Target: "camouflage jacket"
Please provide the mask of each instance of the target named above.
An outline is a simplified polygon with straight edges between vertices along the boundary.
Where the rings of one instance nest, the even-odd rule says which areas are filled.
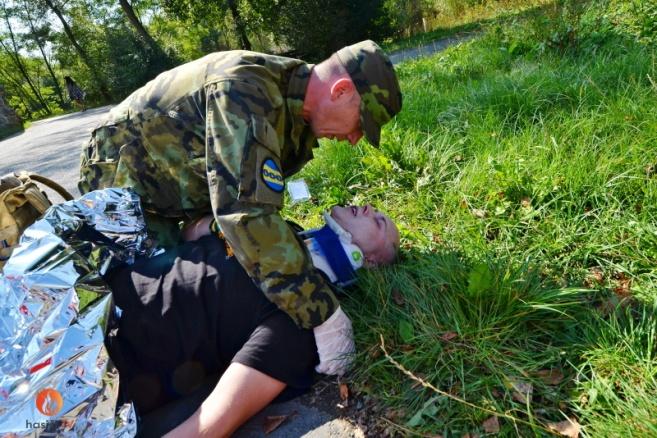
[[[309,328],[319,325],[333,313],[338,304],[333,292],[313,266],[306,250],[279,213],[283,199],[284,178],[296,173],[311,157],[317,141],[302,116],[303,99],[312,66],[298,60],[243,51],[233,51],[212,54],[163,73],[112,109],[106,122],[94,130],[90,141],[82,148],[80,192],[113,186],[131,187],[141,196],[149,227],[166,243],[173,244],[179,231],[178,222],[196,219],[211,210],[240,263],[270,300],[292,317],[299,326]]]

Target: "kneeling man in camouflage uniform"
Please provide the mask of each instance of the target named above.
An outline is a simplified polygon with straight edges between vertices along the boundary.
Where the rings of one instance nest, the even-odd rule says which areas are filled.
[[[183,227],[209,213],[213,214],[221,235],[249,276],[271,301],[292,318],[299,327],[314,329],[316,333],[330,333],[332,326],[343,326],[347,318],[326,281],[314,268],[307,252],[279,213],[283,199],[284,179],[297,172],[312,156],[319,137],[346,140],[355,145],[364,134],[370,143],[378,146],[381,126],[401,110],[401,95],[392,63],[373,41],[364,41],[342,49],[320,64],[311,65],[299,60],[245,51],[214,53],[161,74],[111,110],[107,120],[95,130],[82,152],[79,188],[82,193],[105,187],[132,187],[141,197],[149,229],[163,247],[170,247],[178,243]],[[327,373],[343,373],[344,367],[335,367],[333,359],[344,352],[318,344],[320,364],[317,370]],[[348,345],[335,339],[328,345]]]

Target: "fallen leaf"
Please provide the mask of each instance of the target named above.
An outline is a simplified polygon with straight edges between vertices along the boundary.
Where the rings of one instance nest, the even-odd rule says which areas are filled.
[[[601,283],[604,281],[604,275],[601,269],[600,268],[594,267],[589,270],[591,276],[596,282]]]
[[[287,415],[266,416],[264,421],[263,428],[264,433],[267,435],[275,430],[284,422],[289,418],[295,414],[296,414],[296,411],[292,413]]]
[[[458,335],[456,332],[450,331],[451,332],[447,332],[440,336],[440,339],[446,342],[447,342],[459,336]]]
[[[394,421],[392,422],[397,421],[404,417],[406,415],[404,410],[400,408],[398,409],[393,409],[389,408],[391,409],[387,409],[385,413],[385,417],[389,420]]]
[[[377,359],[381,354],[381,350],[379,346],[377,345],[372,348],[369,349],[369,356],[373,359]]]
[[[513,379],[509,379],[510,386],[513,391],[512,394],[512,398],[517,401],[521,403],[526,404],[531,403],[532,396],[533,390],[533,384],[529,383],[518,380]]]
[[[615,276],[617,279],[617,283],[615,289],[614,287],[614,292],[618,297],[623,298],[628,298],[631,294],[631,279],[627,277],[624,273],[620,273]]]
[[[482,219],[486,217],[486,211],[482,209],[472,209],[471,211],[474,216],[478,218]]]
[[[347,402],[350,394],[348,385],[345,383],[340,383],[339,386],[339,392],[340,398],[343,402]]]
[[[577,421],[573,419],[568,419],[568,420],[556,423],[548,423],[547,425],[549,429],[557,433],[562,436],[565,436],[571,438],[576,438],[580,435],[581,427]]]
[[[392,294],[393,301],[399,306],[404,306],[405,302],[404,296],[401,293],[398,289],[393,289]]]
[[[542,370],[538,371],[536,374],[545,384],[550,385],[557,385],[563,381],[564,376],[560,369],[556,369]]]
[[[486,433],[498,433],[500,430],[499,422],[497,416],[492,416],[486,420],[482,423],[483,428]]]

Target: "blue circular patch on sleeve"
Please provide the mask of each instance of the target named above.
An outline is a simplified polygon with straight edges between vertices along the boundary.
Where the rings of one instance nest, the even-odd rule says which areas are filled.
[[[276,192],[282,192],[284,188],[284,180],[282,174],[279,169],[276,163],[273,159],[266,159],[263,163],[261,170],[261,176],[264,183],[272,190]]]

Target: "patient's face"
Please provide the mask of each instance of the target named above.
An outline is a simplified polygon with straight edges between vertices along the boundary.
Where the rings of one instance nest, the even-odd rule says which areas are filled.
[[[361,249],[370,265],[392,263],[399,246],[399,231],[391,219],[368,204],[364,206],[337,206],[333,207],[330,214],[345,230],[351,233],[353,242]]]

